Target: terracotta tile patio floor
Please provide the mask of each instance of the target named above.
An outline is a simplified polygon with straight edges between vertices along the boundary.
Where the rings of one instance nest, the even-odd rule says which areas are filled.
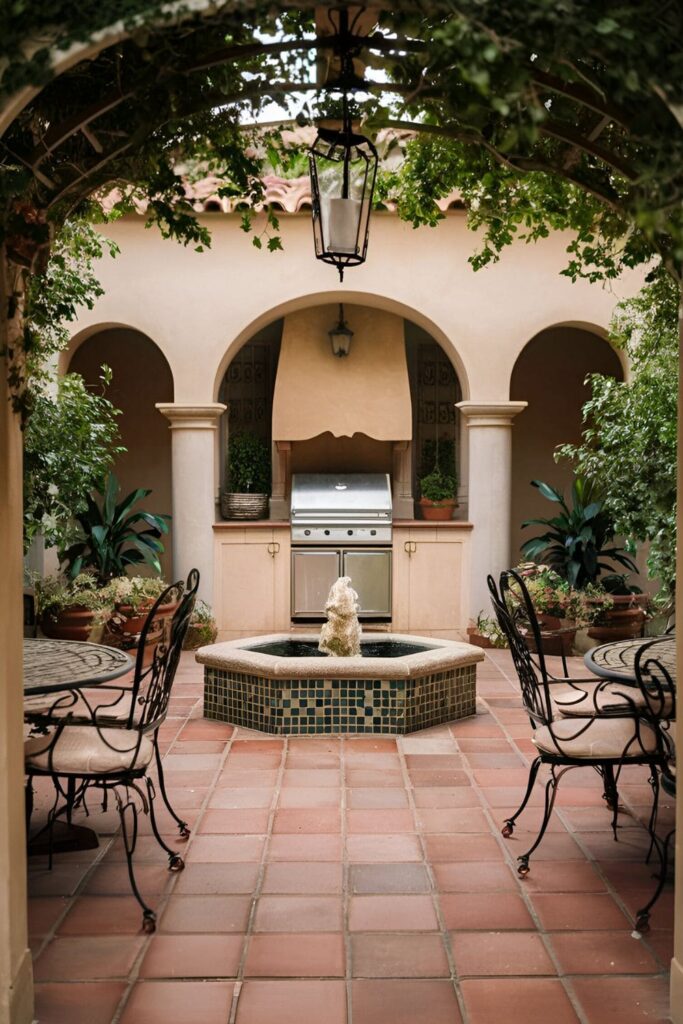
[[[515,856],[529,845],[540,815],[541,787],[511,841],[500,837],[501,818],[516,808],[525,784],[531,744],[508,654],[493,651],[478,669],[479,714],[474,718],[397,739],[385,737],[277,739],[201,719],[202,674],[191,655],[184,655],[163,733],[169,791],[194,828],[189,842],[178,845],[186,859],[185,871],[171,875],[144,819],[136,859],[140,887],[159,914],[158,930],[152,937],[140,933],[140,912],[130,892],[114,812],[92,807],[89,822],[101,832],[99,850],[58,855],[51,873],[42,858],[30,859],[30,914],[39,1024],[432,1024],[605,1024],[667,1021],[668,963],[672,953],[673,896],[669,884],[655,910],[651,931],[642,938],[631,937],[633,913],[653,889],[652,868],[645,865],[646,835],[638,820],[647,813],[650,790],[643,770],[623,774],[620,842],[614,843],[598,777],[590,770],[576,770],[563,780],[550,829],[524,882],[515,873]],[[674,819],[671,801],[662,797],[662,827]],[[160,811],[164,834],[173,836],[170,819]]]

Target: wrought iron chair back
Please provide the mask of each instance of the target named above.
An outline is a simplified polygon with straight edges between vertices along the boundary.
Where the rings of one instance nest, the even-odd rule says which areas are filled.
[[[542,649],[540,628],[530,596],[521,576],[513,570],[501,572],[499,590],[491,574],[486,578],[493,607],[499,626],[507,640],[520,685],[523,704],[533,727],[550,724],[554,714],[545,659]],[[532,657],[527,638],[520,628],[522,621],[530,630],[537,650],[536,660]]]

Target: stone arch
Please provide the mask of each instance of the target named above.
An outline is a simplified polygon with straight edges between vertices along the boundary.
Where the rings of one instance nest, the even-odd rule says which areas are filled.
[[[532,535],[529,530],[522,531],[519,524],[526,519],[551,515],[548,503],[530,485],[531,479],[542,479],[568,494],[573,476],[569,463],[554,463],[553,453],[558,444],[579,441],[581,434],[581,408],[590,395],[589,387],[584,383],[587,373],[598,372],[623,380],[625,376],[622,355],[609,344],[605,331],[594,326],[574,321],[545,328],[529,339],[517,357],[511,376],[510,399],[528,401],[527,409],[515,420],[512,436],[511,550],[513,561],[518,558],[521,541]]]
[[[123,325],[102,324],[82,332],[73,339],[75,343],[64,356],[62,370],[81,373],[88,385],[95,386],[99,383],[99,369],[103,362],[112,367],[113,377],[107,396],[122,413],[119,422],[122,443],[128,450],[116,460],[114,470],[121,484],[121,493],[126,494],[138,486],[153,491],[141,506],[151,512],[172,513],[171,436],[167,421],[154,406],[158,402],[172,402],[174,394],[173,376],[167,359],[157,344],[142,332]],[[171,535],[164,540],[165,551],[161,558],[164,578],[172,578]]]

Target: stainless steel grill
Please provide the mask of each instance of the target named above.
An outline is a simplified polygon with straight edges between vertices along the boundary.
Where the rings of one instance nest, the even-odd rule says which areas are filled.
[[[358,592],[362,619],[389,619],[391,615],[391,571],[392,503],[390,482],[388,474],[294,474],[292,482],[291,515],[292,558],[292,618],[297,619],[324,619],[324,606],[331,585],[341,575],[351,576],[353,588]]]

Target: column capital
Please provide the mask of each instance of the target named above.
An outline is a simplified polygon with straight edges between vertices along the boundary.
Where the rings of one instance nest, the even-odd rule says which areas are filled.
[[[202,405],[175,403],[156,403],[155,407],[170,421],[170,429],[191,430],[216,430],[218,421],[227,408],[224,403],[213,403]]]
[[[461,401],[455,404],[467,421],[469,426],[484,427],[511,427],[514,418],[528,406],[527,401],[487,402]]]

